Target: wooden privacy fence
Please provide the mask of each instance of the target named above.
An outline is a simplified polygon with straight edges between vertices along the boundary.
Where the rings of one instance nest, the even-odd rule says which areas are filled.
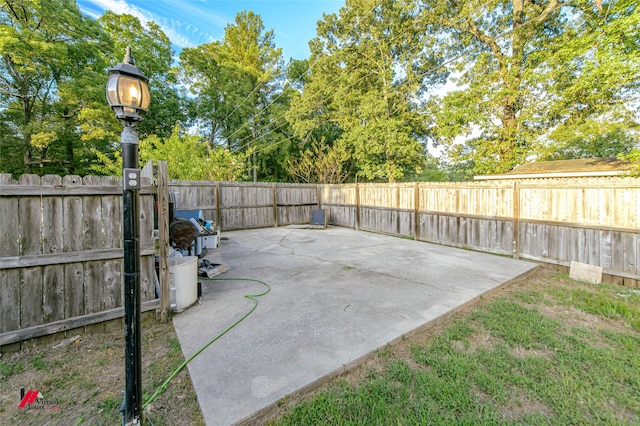
[[[175,193],[176,204],[175,210],[202,210],[203,216],[207,219],[214,220],[222,230],[244,229],[295,224],[308,223],[311,216],[311,211],[318,208],[318,186],[313,184],[215,182],[205,181],[169,181],[169,191]]]
[[[606,178],[504,180],[466,183],[353,184],[345,185],[322,185],[320,204],[328,213],[331,224],[413,238],[418,240],[472,249],[567,266],[574,261],[600,266],[613,282],[637,287],[640,279],[640,179],[624,177]]]
[[[168,239],[166,193],[175,193],[175,210],[202,210],[204,218],[215,220],[220,229],[227,230],[309,223],[312,209],[323,208],[331,224],[567,266],[574,260],[600,266],[613,282],[637,287],[640,275],[640,178],[607,178],[504,180],[464,183],[349,184],[333,185],[191,181],[166,181],[166,163],[159,161],[157,181],[143,180],[140,204],[141,281],[143,309],[168,309],[168,274],[165,249]],[[45,176],[23,175],[17,183],[7,175],[0,175],[0,346],[116,318],[122,314],[122,187],[120,179],[111,177]],[[154,248],[154,203],[158,199],[160,249]],[[160,301],[155,298],[155,254],[159,256]],[[148,164],[142,176],[151,176]]]
[[[121,227],[122,219],[122,184],[120,179],[112,177],[46,176],[24,175],[17,181],[12,180],[10,175],[0,174],[0,312],[0,346],[6,345],[45,335],[82,327],[120,317],[123,313],[122,263],[123,255]],[[155,293],[154,230],[154,196],[156,192],[149,179],[143,179],[139,208],[141,257],[140,264],[141,299],[144,311],[160,306]]]
[[[200,209],[207,219],[214,219],[222,230],[226,230],[308,223],[313,209],[324,208],[330,224],[412,238],[419,240],[568,266],[572,260],[603,267],[606,274],[615,282],[635,286],[640,277],[640,179],[627,177],[603,178],[565,178],[449,183],[355,184],[332,185],[169,181],[169,191],[176,192],[176,210]]]

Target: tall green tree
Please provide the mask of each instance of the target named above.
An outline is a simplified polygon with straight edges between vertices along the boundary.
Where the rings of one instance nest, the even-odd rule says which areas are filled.
[[[596,141],[607,144],[611,136],[618,141],[629,137],[624,128],[634,127],[638,119],[640,68],[640,8],[634,0],[595,1],[591,0],[491,0],[487,2],[461,2],[451,0],[424,4],[419,19],[433,29],[433,39],[438,41],[447,59],[445,65],[455,77],[459,89],[433,100],[433,114],[436,118],[433,132],[437,140],[446,146],[451,160],[457,163],[466,163],[474,173],[502,173],[525,161],[526,156],[548,152],[550,146],[566,153],[578,150]],[[598,134],[579,135],[587,129]],[[466,139],[462,148],[457,144],[461,139]]]
[[[297,135],[303,139],[316,129],[331,125],[339,128],[340,136],[335,142],[350,154],[354,167],[353,173],[365,179],[395,181],[407,173],[420,168],[423,164],[427,130],[421,96],[425,90],[443,79],[437,70],[438,52],[429,48],[430,39],[416,26],[417,10],[413,1],[372,0],[352,0],[337,14],[326,15],[318,24],[318,37],[311,41],[310,75],[301,97],[293,103],[289,116]]]
[[[78,118],[80,113],[99,96],[104,97],[104,85],[106,78],[98,78],[106,64],[102,52],[110,49],[110,40],[95,21],[82,15],[73,0],[25,0],[17,1],[5,0],[0,7],[0,113],[4,129],[0,137],[0,167],[2,171],[18,174],[28,172],[41,174],[50,173],[83,173],[82,156],[83,148],[78,129]]]
[[[227,26],[222,40],[192,48],[183,49],[180,56],[184,80],[191,88],[192,94],[190,112],[192,120],[207,136],[212,146],[222,145],[229,149],[244,152],[260,152],[262,157],[286,138],[281,126],[284,122],[279,116],[283,100],[280,96],[282,86],[280,81],[283,72],[281,49],[275,47],[273,31],[266,31],[259,15],[245,11],[237,14],[234,23]],[[260,155],[252,155],[253,177],[257,180]]]
[[[315,183],[341,183],[350,177],[353,163],[350,153],[346,151],[345,146],[339,146],[336,142],[342,133],[337,124],[328,121],[312,123],[304,119],[310,115],[303,111],[301,117],[298,107],[289,109],[286,113],[287,120],[298,126],[308,125],[305,130],[297,131],[297,135],[292,141],[287,162],[287,172],[290,179],[296,182]],[[298,60],[292,59],[287,68],[287,85],[291,98],[290,105],[300,105],[305,101],[300,99],[307,83],[311,80],[311,73],[309,60]]]

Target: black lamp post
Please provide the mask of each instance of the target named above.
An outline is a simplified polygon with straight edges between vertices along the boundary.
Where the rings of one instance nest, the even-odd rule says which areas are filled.
[[[124,254],[124,299],[125,321],[125,373],[126,377],[125,398],[125,419],[127,424],[138,424],[142,422],[141,336],[140,267],[139,225],[138,204],[140,185],[140,174],[138,154],[139,139],[134,127],[142,120],[150,104],[150,97],[148,87],[148,79],[134,65],[130,47],[127,48],[123,62],[108,70],[109,77],[106,88],[107,99],[116,116],[124,126],[121,136],[123,172],[123,232]]]

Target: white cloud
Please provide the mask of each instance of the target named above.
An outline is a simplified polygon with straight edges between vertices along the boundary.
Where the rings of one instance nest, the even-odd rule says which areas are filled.
[[[117,14],[128,14],[136,17],[142,22],[146,24],[148,21],[153,20],[151,17],[152,14],[148,12],[144,13],[144,11],[140,9],[133,5],[128,4],[126,1],[120,0],[86,0],[86,2],[95,6],[101,9],[110,10]]]
[[[191,47],[214,40],[215,36],[190,23],[181,21],[178,16],[186,14],[197,17],[202,21],[211,24],[215,27],[222,28],[229,22],[226,18],[202,8],[196,2],[179,0],[159,2],[152,2],[154,9],[164,8],[169,16],[173,12],[174,18],[167,18],[130,3],[124,0],[85,0],[79,3],[81,10],[96,19],[96,8],[103,10],[110,10],[117,14],[129,14],[139,19],[141,23],[145,25],[151,21],[157,23],[173,44],[179,48]]]

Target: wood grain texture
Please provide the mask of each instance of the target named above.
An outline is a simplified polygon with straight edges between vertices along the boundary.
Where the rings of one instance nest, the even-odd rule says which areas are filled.
[[[413,238],[418,240],[508,255],[566,266],[573,260],[603,267],[611,282],[636,286],[640,277],[640,178],[529,179],[454,183],[421,183],[318,185],[306,184],[166,181],[166,163],[158,162],[158,179],[153,179],[153,167],[144,168],[152,175],[144,178],[139,203],[142,301],[155,299],[154,212],[157,198],[160,239],[166,242],[168,237],[167,192],[177,192],[176,210],[202,210],[204,218],[215,220],[218,228],[225,230],[309,223],[312,209],[323,207],[329,224]],[[23,175],[16,181],[6,174],[0,174],[0,297],[0,333],[40,327],[85,315],[99,316],[101,312],[119,308],[122,303],[122,190],[120,178],[111,177],[47,176]],[[163,197],[153,185],[164,179]],[[169,271],[165,268],[160,261],[160,277]],[[159,278],[163,290],[168,281]]]

